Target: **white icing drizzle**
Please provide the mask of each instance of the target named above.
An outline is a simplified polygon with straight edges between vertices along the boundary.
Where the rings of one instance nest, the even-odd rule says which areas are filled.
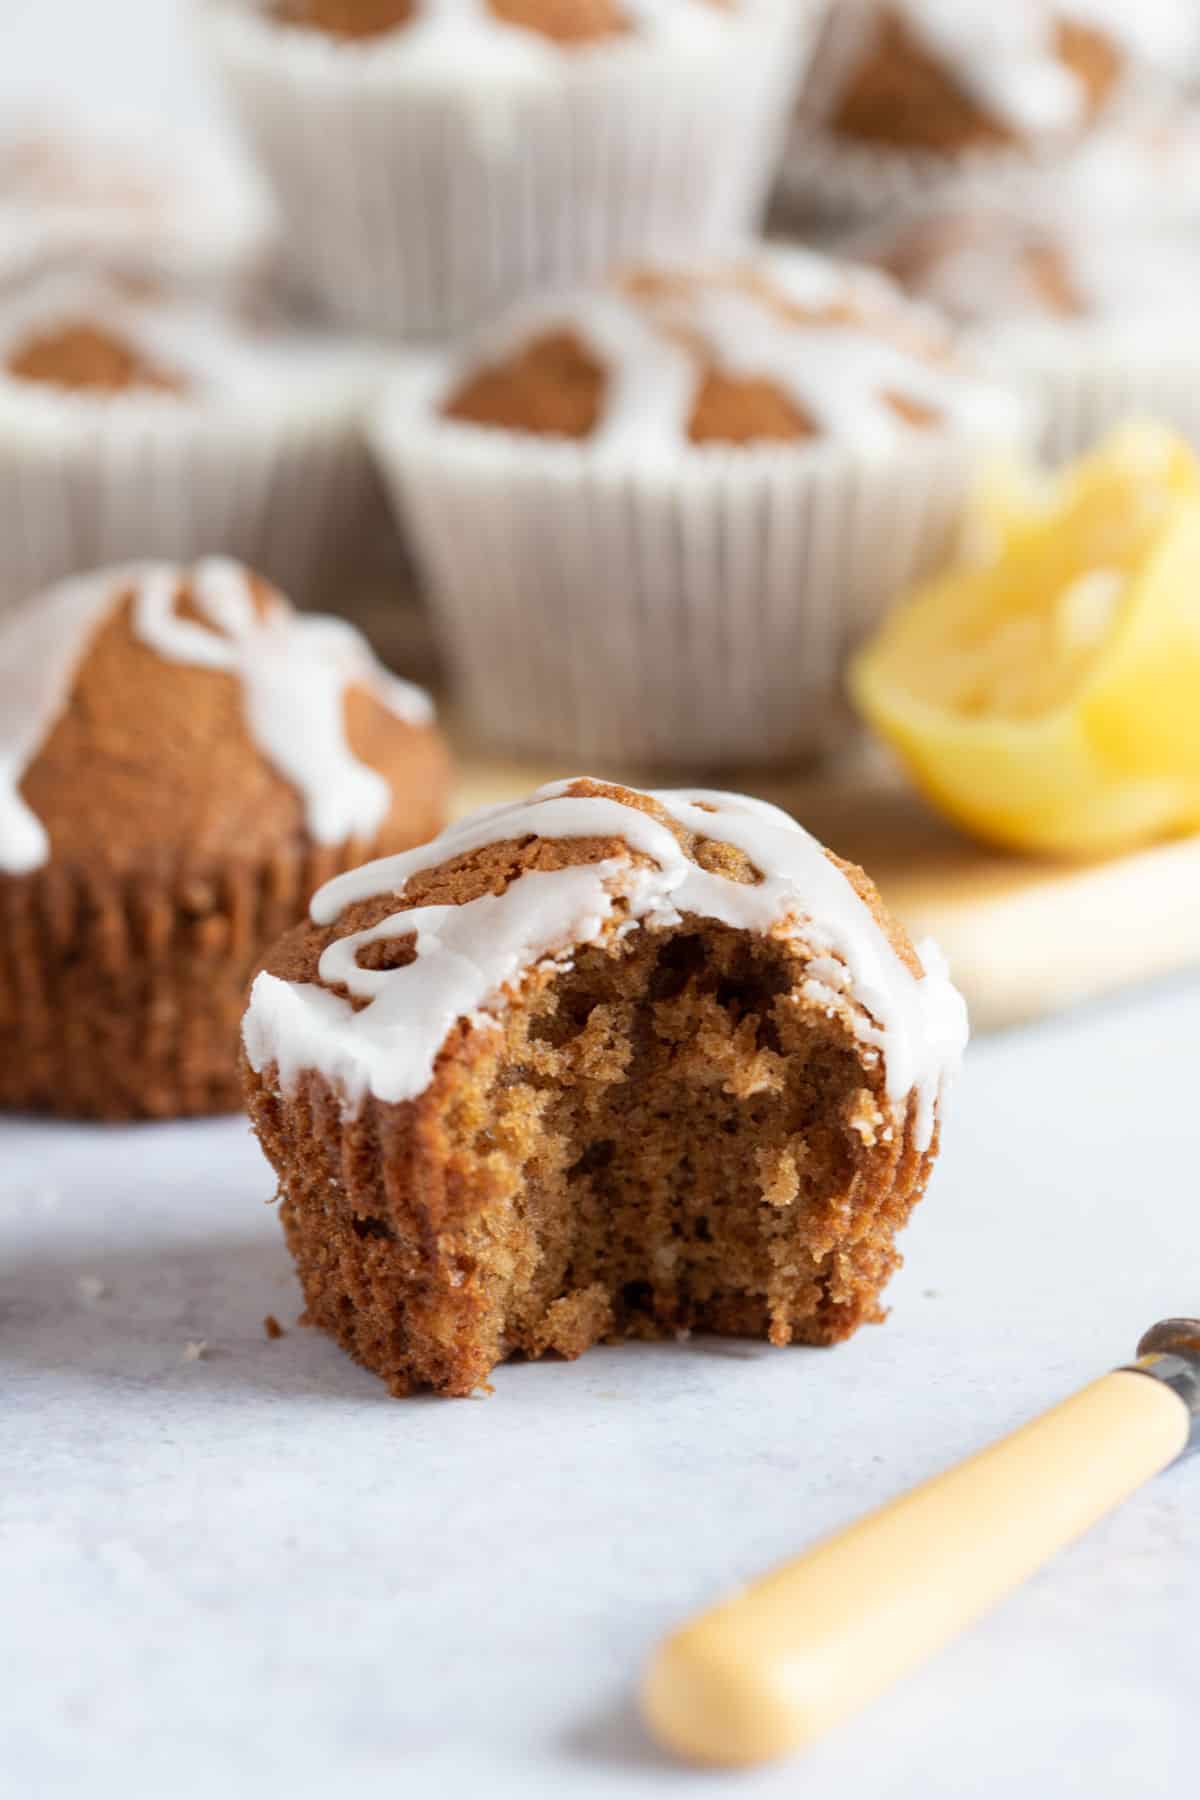
[[[1057,30],[1065,21],[1088,27],[1108,36],[1121,54],[1168,68],[1195,46],[1195,28],[1180,0],[886,0],[886,10],[898,15],[907,29],[953,76],[959,85],[992,117],[1024,134],[1054,133],[1078,127],[1086,117],[1089,96],[1082,80],[1060,57]]]
[[[242,1031],[248,1059],[257,1071],[276,1063],[285,1090],[307,1069],[318,1070],[356,1108],[368,1093],[389,1104],[414,1098],[427,1087],[446,1034],[460,1018],[487,1029],[524,971],[640,926],[672,927],[689,915],[802,943],[811,954],[803,997],[849,1019],[860,1040],[884,1057],[887,1096],[898,1117],[916,1096],[914,1140],[922,1151],[931,1143],[938,1096],[960,1060],[966,1039],[966,1011],[935,946],[921,945],[922,978],[908,970],[865,903],[818,843],[784,812],[759,800],[706,790],[657,792],[651,797],[686,831],[736,845],[762,874],[758,884],[742,884],[698,867],[660,820],[615,798],[577,796],[561,781],[516,804],[493,807],[452,826],[431,844],[341,875],[317,892],[310,909],[314,923],[330,925],[351,905],[385,896],[401,897],[413,876],[489,845],[534,836],[546,839],[618,838],[647,862],[624,855],[598,863],[523,874],[501,895],[487,894],[461,905],[431,905],[394,913],[370,928],[332,940],[321,957],[317,983],[289,983],[264,972],[255,983]],[[412,936],[416,956],[402,968],[360,969],[357,954],[366,944]],[[365,1005],[357,1009],[328,988],[339,985]]]
[[[53,268],[0,296],[0,408],[6,416],[28,415],[38,418],[137,414],[170,421],[184,407],[218,406],[224,411],[241,406],[258,417],[301,415],[315,408],[320,415],[355,420],[381,363],[360,347],[331,346],[293,329],[254,330],[222,301],[170,287],[138,293],[110,273]],[[71,389],[13,376],[6,363],[30,338],[82,323],[105,330],[153,366],[184,381],[183,392],[142,387],[117,390]]]
[[[1200,250],[1184,231],[1141,232],[1131,226],[1099,233],[1067,215],[1064,206],[1028,215],[986,208],[923,214],[895,230],[861,242],[862,252],[887,262],[907,257],[912,266],[906,286],[915,297],[941,310],[963,327],[993,326],[1027,318],[1061,322],[1070,328],[1082,317],[1126,326],[1175,323],[1190,333],[1194,327],[1194,296],[1200,284]],[[1061,270],[1074,307],[1064,312],[1039,278],[1035,259],[1044,252]]]
[[[1077,125],[1085,115],[1087,96],[1081,81],[1057,54],[1056,29],[1065,9],[1044,0],[985,0],[896,0],[895,9],[909,30],[989,115],[1020,131],[1034,133],[1061,131]]]
[[[542,334],[563,329],[577,335],[608,374],[602,417],[587,442],[599,452],[655,456],[685,444],[687,425],[707,360],[734,376],[769,379],[809,418],[824,439],[872,451],[904,442],[911,430],[887,399],[899,395],[930,408],[944,428],[1012,430],[1018,426],[1020,406],[1005,388],[967,372],[960,364],[909,348],[902,337],[940,353],[948,348],[944,323],[906,301],[897,286],[878,273],[812,250],[757,249],[721,265],[654,265],[652,273],[665,279],[661,291],[635,293],[617,279],[607,287],[522,303],[454,360],[441,396],[453,392],[473,370],[514,355]],[[854,316],[845,322],[788,318],[779,311],[780,301],[817,313],[844,305]]]
[[[559,78],[575,64],[627,58],[657,47],[702,55],[720,50],[749,20],[752,29],[765,0],[742,0],[726,7],[717,0],[620,0],[627,28],[577,43],[563,43],[548,34],[498,18],[484,0],[420,0],[411,17],[387,32],[361,39],[342,39],[317,29],[289,29],[282,35],[266,0],[220,0],[226,29],[270,33],[276,47],[284,36],[288,54],[314,72],[339,77],[351,70],[368,80],[377,75],[389,80],[450,82],[460,89],[471,79],[520,81]]]
[[[334,844],[375,835],[390,808],[391,794],[385,778],[353,756],[345,733],[345,698],[351,686],[368,690],[399,719],[418,726],[432,720],[433,708],[424,691],[385,672],[359,633],[340,619],[295,612],[277,595],[261,616],[255,606],[250,572],[230,560],[211,557],[189,571],[164,564],[138,564],[68,581],[5,620],[0,633],[0,872],[22,875],[44,864],[50,853],[47,833],[21,796],[20,783],[60,714],[92,636],[123,595],[132,594],[132,631],[165,660],[226,672],[241,682],[247,727],[259,751],[303,797],[307,830],[318,843]],[[183,586],[207,624],[178,616],[175,602]]]

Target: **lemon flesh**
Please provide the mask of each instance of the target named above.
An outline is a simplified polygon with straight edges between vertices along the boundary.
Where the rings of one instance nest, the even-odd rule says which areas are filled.
[[[851,693],[864,716],[892,746],[931,802],[973,834],[1007,847],[1073,856],[1101,856],[1200,825],[1200,464],[1188,446],[1168,431],[1147,425],[1123,429],[1063,476],[1041,483],[1021,474],[993,476],[976,499],[967,534],[973,560],[921,588],[856,658],[850,673]]]

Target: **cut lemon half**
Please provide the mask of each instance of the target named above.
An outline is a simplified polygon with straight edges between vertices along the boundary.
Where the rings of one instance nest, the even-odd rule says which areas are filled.
[[[1005,847],[1074,856],[1104,856],[1155,838],[1200,827],[1200,465],[1188,445],[1163,428],[1141,425],[1122,429],[1072,469],[1047,481],[995,475],[981,490],[968,523],[969,562],[924,586],[893,615],[851,666],[850,689],[860,711],[897,753],[930,801],[966,830]]]

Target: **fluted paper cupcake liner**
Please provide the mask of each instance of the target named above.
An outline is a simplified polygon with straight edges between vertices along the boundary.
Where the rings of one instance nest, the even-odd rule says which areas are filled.
[[[1156,325],[1150,320],[1131,325],[1066,320],[976,332],[971,343],[977,360],[997,376],[1023,388],[1044,422],[1039,446],[1049,462],[1061,463],[1089,449],[1114,427],[1131,418],[1151,418],[1174,426],[1200,448],[1200,354],[1179,316]]]
[[[208,33],[236,115],[276,193],[296,278],[334,320],[387,334],[444,337],[480,320],[521,294],[599,274],[618,262],[677,243],[699,252],[747,234],[761,218],[816,14],[815,0],[756,0],[718,43],[697,48],[632,40],[559,56],[560,68],[535,79],[510,79],[466,66],[436,77],[407,70],[402,49],[365,52],[256,18],[242,0],[209,0]]]
[[[179,1116],[237,1110],[241,1102],[237,1066],[238,1034],[248,985],[262,953],[302,915],[315,888],[368,853],[369,845],[333,848],[297,846],[257,865],[148,867],[126,874],[95,866],[52,864],[23,877],[0,877],[0,1036],[7,1050],[0,1062],[0,1107],[106,1119]]]
[[[18,383],[0,383],[0,607],[17,603],[66,575],[109,564],[156,557],[184,561],[215,552],[229,553],[263,571],[295,599],[312,598],[370,510],[376,490],[361,422],[362,396],[278,411],[202,398],[117,396],[109,402],[40,388],[32,394],[18,392]]]
[[[698,769],[796,761],[833,750],[855,730],[841,687],[846,660],[904,589],[936,568],[948,549],[982,439],[917,434],[890,453],[873,455],[833,445],[748,448],[683,447],[668,463],[618,464],[587,445],[514,436],[439,418],[434,407],[444,371],[426,364],[399,379],[375,424],[376,449],[426,577],[434,629],[469,723],[493,747],[583,761]]]

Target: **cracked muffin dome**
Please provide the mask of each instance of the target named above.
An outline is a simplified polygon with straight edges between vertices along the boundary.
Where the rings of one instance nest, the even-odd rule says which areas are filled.
[[[419,843],[443,821],[447,769],[427,696],[383,670],[357,633],[338,619],[296,614],[264,581],[229,560],[211,559],[190,569],[164,564],[132,565],[69,581],[0,622],[0,1034],[11,1052],[0,1062],[0,1105],[104,1118],[231,1110],[237,1105],[236,1032],[250,976],[264,948],[303,912],[313,888],[365,855]]]
[[[95,271],[54,270],[0,297],[0,535],[5,545],[0,600],[17,601],[73,571],[146,556],[190,559],[216,549],[251,561],[304,598],[319,587],[378,497],[361,421],[375,366],[360,348],[324,343],[280,325],[254,322],[233,304],[166,285]]]
[[[1015,415],[1011,396],[967,370],[956,358],[950,333],[936,316],[907,304],[899,290],[878,274],[815,252],[759,250],[724,264],[647,267],[616,275],[602,288],[525,305],[466,348],[452,372],[439,411],[449,421],[530,435],[578,440],[616,454],[641,457],[694,445],[802,444],[821,441],[856,446],[901,443],[911,431],[951,431]]]
[[[600,1339],[706,1330],[787,1342],[832,1343],[880,1315],[879,1293],[899,1260],[893,1238],[924,1189],[937,1149],[943,1092],[965,1045],[965,1009],[932,945],[914,951],[862,872],[838,861],[780,810],[755,800],[707,791],[651,793],[577,779],[473,816],[417,851],[338,877],[314,897],[309,918],[274,947],[254,984],[243,1028],[245,1091],[254,1128],[278,1177],[283,1221],[311,1318],[400,1395],[420,1387],[467,1395],[507,1356],[576,1355]]]

